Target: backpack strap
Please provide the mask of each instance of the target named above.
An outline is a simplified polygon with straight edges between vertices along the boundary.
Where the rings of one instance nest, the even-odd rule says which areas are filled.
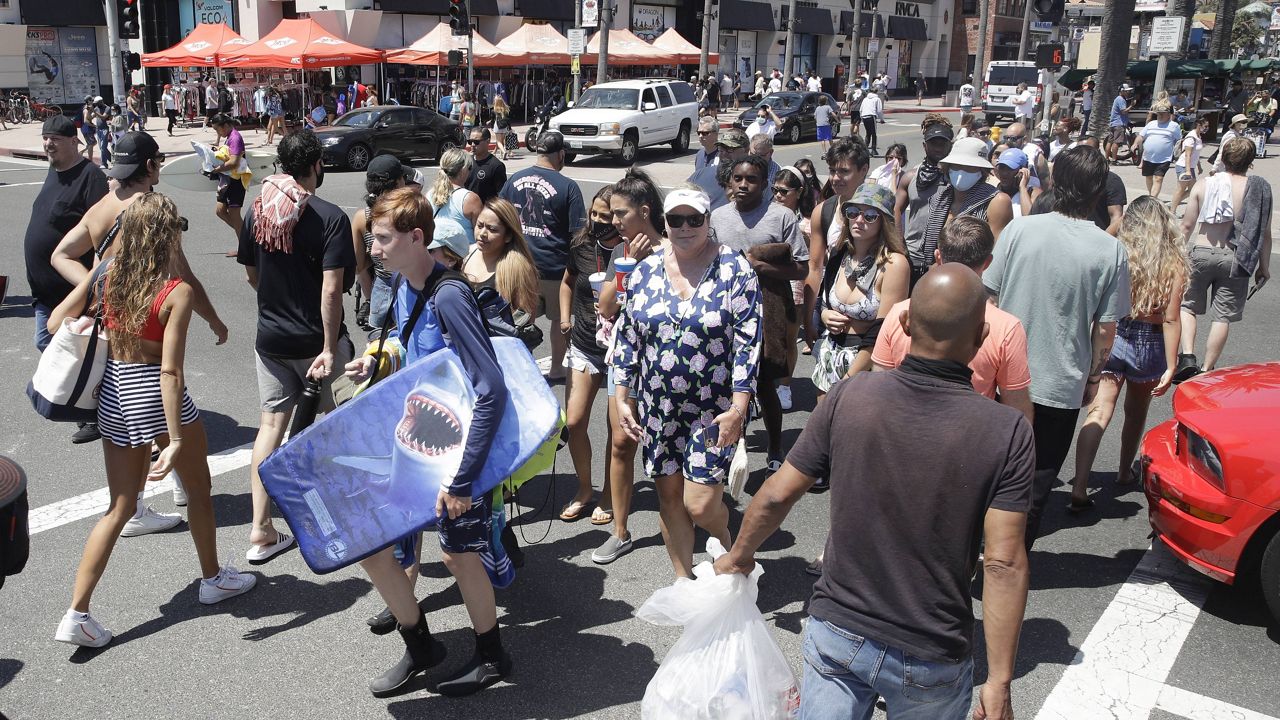
[[[820,217],[820,233],[825,239],[827,231],[834,220],[837,208],[839,204],[839,195],[834,195],[823,202]]]

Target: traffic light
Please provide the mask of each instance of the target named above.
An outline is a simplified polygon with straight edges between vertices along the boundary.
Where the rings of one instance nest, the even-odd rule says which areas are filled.
[[[126,69],[132,71],[141,69],[140,54],[135,52],[127,52],[125,55],[125,63]]]
[[[465,36],[471,34],[471,29],[468,9],[467,0],[449,0],[449,5],[450,25],[453,36]]]
[[[140,24],[138,0],[118,0],[117,4],[118,22],[117,22],[119,37],[123,39],[140,39]]]
[[[1064,14],[1065,6],[1064,0],[1035,0],[1033,6],[1039,21],[1056,24],[1060,23]]]
[[[462,51],[458,50],[449,50],[447,56],[448,67],[459,67],[462,65],[463,57]]]
[[[1057,70],[1064,65],[1064,45],[1060,43],[1043,43],[1037,46],[1035,62],[1037,68]]]

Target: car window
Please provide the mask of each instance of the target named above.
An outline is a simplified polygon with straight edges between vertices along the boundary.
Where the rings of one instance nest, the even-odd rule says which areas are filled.
[[[371,127],[377,121],[379,117],[384,111],[378,110],[365,110],[349,112],[336,120],[334,126],[360,127]]]
[[[643,92],[643,96],[642,103],[652,103],[656,105],[656,100],[652,89],[645,89]]]
[[[989,68],[988,85],[1002,85],[1015,86],[1025,81],[1030,87],[1038,84],[1038,72],[1034,67],[1022,66],[991,65]]]
[[[575,104],[575,108],[618,109],[633,110],[637,109],[639,90],[630,88],[614,88],[594,87],[588,89],[581,94],[579,101]]]
[[[382,123],[389,127],[400,127],[407,126],[412,124],[412,116],[409,111],[401,110],[395,111],[385,111],[381,119]]]
[[[659,97],[661,107],[669,107],[673,105],[673,103],[671,95],[667,88],[659,85],[656,89],[658,99]]]
[[[413,121],[415,125],[426,127],[431,125],[433,116],[436,117],[442,117],[437,114],[430,112],[424,109],[415,109],[413,112]]]
[[[799,106],[801,101],[801,96],[797,94],[772,94],[767,96],[758,103],[756,107],[767,105],[771,106],[775,112],[780,114],[785,111],[789,111],[793,110]]]
[[[682,82],[672,82],[669,86],[674,96],[675,102],[681,104],[694,102],[694,94],[693,90],[688,83]]]

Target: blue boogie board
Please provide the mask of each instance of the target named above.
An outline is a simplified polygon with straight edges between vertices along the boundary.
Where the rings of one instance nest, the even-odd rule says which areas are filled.
[[[296,537],[304,560],[316,574],[330,573],[377,552],[404,536],[436,524],[435,504],[442,482],[454,478],[461,461],[475,402],[474,391],[455,353],[445,348],[419,360],[384,379],[287,442],[267,458],[259,468],[262,481]],[[510,394],[506,409],[480,475],[473,488],[473,497],[491,490],[531,458],[558,427],[561,407],[524,344],[515,338],[497,337],[491,339]]]

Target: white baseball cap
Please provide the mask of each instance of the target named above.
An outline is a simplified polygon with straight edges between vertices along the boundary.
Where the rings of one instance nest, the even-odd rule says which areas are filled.
[[[667,194],[663,204],[663,212],[667,213],[680,206],[688,206],[703,214],[709,211],[711,202],[707,194],[700,190],[682,187],[674,190]]]
[[[987,157],[987,147],[985,142],[979,138],[967,137],[954,142],[950,153],[939,162],[942,163],[966,167],[992,169],[993,167]]]

